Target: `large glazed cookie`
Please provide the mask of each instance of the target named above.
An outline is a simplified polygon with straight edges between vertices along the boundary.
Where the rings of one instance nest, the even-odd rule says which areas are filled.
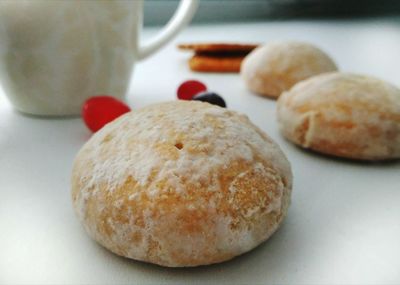
[[[400,90],[391,84],[375,78],[360,75],[344,73],[331,73],[314,77],[296,84],[290,91],[283,93],[279,99],[277,112],[280,129],[284,136],[296,144],[323,153],[348,158],[367,160],[379,160],[400,158]]]
[[[245,116],[207,103],[191,101],[180,101],[153,105],[125,115],[101,129],[81,149],[74,163],[72,178],[72,192],[73,204],[77,214],[90,236],[104,246],[118,255],[171,267],[203,265],[225,261],[252,249],[270,237],[277,229],[286,215],[290,200],[292,176],[289,162],[278,146]]]

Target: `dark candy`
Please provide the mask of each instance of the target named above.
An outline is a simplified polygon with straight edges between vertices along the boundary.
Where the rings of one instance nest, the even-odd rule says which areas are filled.
[[[217,105],[221,107],[226,107],[226,104],[223,98],[219,95],[213,92],[210,92],[206,91],[208,92],[203,92],[198,94],[194,96],[192,100],[196,100],[211,103],[209,104]]]

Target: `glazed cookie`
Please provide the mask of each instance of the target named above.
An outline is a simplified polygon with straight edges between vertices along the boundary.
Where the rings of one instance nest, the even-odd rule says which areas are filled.
[[[277,98],[282,92],[290,89],[293,85],[302,80],[322,73],[336,71],[337,67],[330,57],[318,48],[310,44],[290,41],[288,42],[273,42],[257,48],[245,57],[242,63],[240,73],[248,89],[251,91],[267,97]]]
[[[366,160],[380,160],[400,158],[400,90],[387,82],[371,77],[353,74],[336,72],[313,77],[297,84],[289,91],[282,94],[278,101],[277,115],[281,132],[289,140],[300,146],[331,155],[348,158]]]
[[[292,181],[290,165],[280,148],[245,116],[207,103],[192,101],[178,101],[154,105],[126,114],[104,127],[85,144],[75,159],[72,177],[72,198],[76,213],[91,237],[116,254],[134,259],[172,267],[205,265],[225,261],[252,249],[270,237],[277,229],[286,215],[290,200]]]

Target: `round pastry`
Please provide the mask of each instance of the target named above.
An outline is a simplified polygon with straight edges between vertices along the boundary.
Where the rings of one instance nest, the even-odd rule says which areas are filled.
[[[134,259],[172,267],[205,265],[225,261],[252,249],[272,235],[281,223],[287,212],[290,199],[292,180],[290,165],[280,148],[245,116],[204,102],[178,101],[154,105],[126,114],[103,128],[84,145],[75,159],[72,177],[72,197],[75,210],[90,236],[116,254]]]
[[[346,73],[330,73],[313,77],[297,84],[289,92],[284,92],[278,100],[277,116],[281,132],[289,140],[300,146],[331,155],[348,158],[366,160],[380,160],[400,158],[400,90],[391,84],[372,77]]]
[[[336,71],[337,67],[330,57],[318,48],[310,44],[290,41],[288,42],[273,42],[257,48],[247,55],[241,65],[241,75],[246,85],[249,90],[264,96],[276,98],[284,91],[289,90],[293,85],[302,80],[322,73]]]

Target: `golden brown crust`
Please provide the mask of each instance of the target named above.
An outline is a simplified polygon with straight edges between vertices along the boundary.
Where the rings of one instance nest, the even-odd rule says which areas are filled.
[[[234,57],[224,56],[219,57],[213,56],[199,55],[195,55],[189,59],[189,66],[192,71],[203,72],[211,72],[230,73],[228,72],[238,73],[240,70],[240,66],[245,56],[232,56]]]
[[[400,158],[400,90],[386,82],[371,77],[345,73],[331,73],[314,77],[297,84],[289,91],[282,94],[278,101],[278,120],[282,134],[291,141],[301,146],[323,153],[346,158],[365,160],[380,160]]]
[[[75,209],[90,236],[114,253],[127,257],[167,266],[195,266],[225,261],[253,248],[266,239],[278,228],[286,214],[289,205],[292,181],[290,166],[284,155],[276,145],[244,116],[206,103],[178,101],[151,106],[128,114],[106,126],[92,137],[79,153],[74,164],[72,178],[72,198]]]

